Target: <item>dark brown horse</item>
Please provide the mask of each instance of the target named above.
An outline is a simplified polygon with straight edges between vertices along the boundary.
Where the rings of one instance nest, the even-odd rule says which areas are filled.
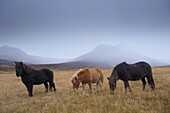
[[[155,86],[152,74],[152,70],[150,65],[148,63],[144,62],[140,62],[133,64],[128,64],[125,62],[122,63],[117,65],[113,70],[110,76],[109,78],[108,76],[110,91],[111,94],[114,94],[114,90],[116,89],[116,83],[119,79],[123,81],[124,82],[125,90],[125,94],[127,91],[127,87],[131,93],[130,85],[129,87],[129,82],[127,81],[131,80],[129,81],[134,81],[141,80],[143,84],[143,90],[145,90],[146,83],[145,78],[147,78],[149,84],[154,91],[155,87]]]
[[[15,62],[15,66],[16,72],[17,77],[21,76],[22,81],[25,85],[26,86],[29,93],[29,96],[33,96],[32,92],[33,88],[33,84],[34,85],[44,84],[46,89],[46,92],[48,92],[48,82],[50,86],[50,89],[51,91],[53,86],[55,92],[56,90],[55,85],[53,81],[54,76],[52,71],[48,70],[50,69],[35,70],[32,68],[26,65],[21,62]]]
[[[103,75],[100,69],[98,68],[86,68],[84,69],[80,69],[70,78],[72,79],[70,79],[73,85],[73,88],[74,90],[79,88],[80,83],[82,83],[83,89],[83,94],[85,90],[85,84],[88,84],[91,91],[92,91],[92,84],[95,83],[96,83],[97,89],[99,84],[101,86],[100,82],[101,83],[103,83]]]

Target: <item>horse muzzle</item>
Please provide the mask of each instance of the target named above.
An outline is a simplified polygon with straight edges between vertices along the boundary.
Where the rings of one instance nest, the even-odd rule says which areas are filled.
[[[17,77],[20,77],[20,75],[16,74]]]
[[[22,75],[22,69],[16,69],[16,76],[18,77]]]
[[[76,91],[76,89],[72,89],[75,91]]]

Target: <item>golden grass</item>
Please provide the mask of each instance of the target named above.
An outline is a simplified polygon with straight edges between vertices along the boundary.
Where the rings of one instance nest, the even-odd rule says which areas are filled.
[[[170,113],[170,68],[153,68],[153,76],[155,81],[156,89],[155,91],[152,91],[149,86],[146,87],[146,91],[142,91],[142,82],[140,81],[134,82],[130,82],[132,93],[129,92],[125,94],[123,83],[122,81],[118,81],[117,87],[115,95],[110,95],[108,86],[108,82],[106,77],[109,76],[112,70],[103,70],[104,76],[105,76],[104,80],[103,89],[99,89],[97,92],[94,84],[93,89],[94,93],[90,93],[88,86],[86,88],[86,92],[83,96],[82,88],[75,92],[72,90],[72,86],[70,82],[70,77],[78,70],[65,70],[67,71],[54,70],[55,74],[55,80],[57,91],[55,92],[51,92],[45,93],[45,89],[43,85],[34,86],[34,90],[33,93],[34,97],[28,97],[28,94],[26,88],[19,78],[17,78],[14,71],[8,72],[9,73],[1,72],[0,75],[0,113]]]

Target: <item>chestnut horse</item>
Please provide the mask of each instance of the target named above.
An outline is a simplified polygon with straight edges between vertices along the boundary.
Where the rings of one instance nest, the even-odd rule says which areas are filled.
[[[98,68],[86,68],[84,69],[80,69],[71,77],[70,81],[71,81],[73,85],[73,88],[74,90],[77,89],[77,91],[80,85],[80,83],[82,83],[83,91],[84,94],[85,90],[85,84],[88,84],[91,91],[92,93],[92,84],[95,83],[96,83],[96,85],[97,89],[99,84],[101,88],[101,84],[99,83],[103,83],[103,75],[102,71]]]

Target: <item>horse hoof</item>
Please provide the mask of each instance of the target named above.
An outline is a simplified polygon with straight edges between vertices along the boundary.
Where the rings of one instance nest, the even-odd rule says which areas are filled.
[[[110,94],[113,95],[114,95],[114,91],[110,91]]]
[[[29,97],[33,97],[33,95],[29,95]]]

